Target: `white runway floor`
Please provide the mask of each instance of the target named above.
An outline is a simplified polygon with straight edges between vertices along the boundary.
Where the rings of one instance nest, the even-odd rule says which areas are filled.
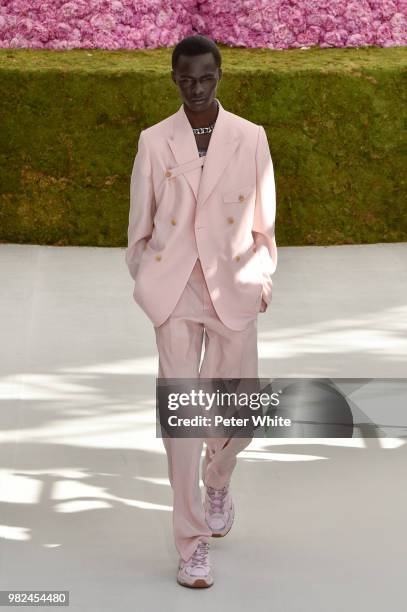
[[[256,439],[240,454],[232,483],[237,515],[232,531],[224,538],[210,541],[215,584],[212,588],[195,590],[180,587],[175,580],[178,559],[171,530],[172,495],[162,441],[155,437],[155,380],[157,364],[154,328],[132,299],[133,284],[124,262],[124,249],[61,247],[3,244],[0,248],[0,362],[0,590],[70,590],[70,610],[85,612],[169,611],[200,610],[290,612],[404,612],[407,565],[407,455],[405,438],[330,439]],[[407,378],[407,243],[354,246],[280,248],[272,305],[258,318],[260,375],[266,377]]]

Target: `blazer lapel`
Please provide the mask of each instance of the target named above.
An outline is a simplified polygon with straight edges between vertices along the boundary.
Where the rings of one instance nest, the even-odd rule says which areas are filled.
[[[201,166],[197,163],[195,170],[191,162],[195,160],[199,161],[199,156],[194,134],[193,134],[191,125],[185,113],[182,104],[178,111],[174,114],[173,127],[172,132],[167,140],[170,147],[179,166],[186,165],[186,171],[182,172],[189,183],[196,197],[198,192],[199,182],[201,174]]]
[[[174,115],[173,128],[172,134],[168,137],[168,142],[176,160],[179,165],[186,164],[186,169],[184,176],[191,186],[197,201],[197,206],[203,204],[207,199],[216,185],[239,143],[239,135],[235,132],[233,123],[229,119],[228,113],[222,106],[218,98],[219,110],[214,129],[211,135],[202,171],[195,137],[192,131],[192,127],[182,105]],[[195,168],[193,161],[197,162]]]
[[[230,115],[222,106],[218,99],[216,98],[219,104],[219,110],[218,115],[209,143],[204,165],[202,171],[201,180],[199,186],[197,200],[197,206],[203,205],[210,195],[220,179],[226,166],[230,163],[232,155],[239,145],[240,139],[239,134],[236,130],[234,123],[230,119]]]

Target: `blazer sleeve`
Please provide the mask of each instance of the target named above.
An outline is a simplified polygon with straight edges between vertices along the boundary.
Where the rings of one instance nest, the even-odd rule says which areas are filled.
[[[137,153],[135,157],[131,176],[130,187],[130,201],[128,235],[128,246],[125,252],[125,260],[131,276],[135,281],[143,252],[146,244],[151,237],[153,229],[153,223],[156,207],[153,186],[151,161],[145,137],[144,130],[142,130],[139,137]]]
[[[268,305],[272,298],[272,276],[275,271],[277,264],[277,247],[275,237],[276,195],[273,165],[268,144],[266,133],[263,127],[259,125],[259,132],[256,153],[256,197],[254,217],[252,232],[254,241],[260,254],[264,276],[262,297]]]

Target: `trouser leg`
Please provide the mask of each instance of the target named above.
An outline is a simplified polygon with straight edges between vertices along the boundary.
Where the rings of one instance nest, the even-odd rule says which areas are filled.
[[[163,443],[167,454],[168,474],[173,492],[173,525],[175,545],[181,557],[186,561],[193,554],[200,538],[209,538],[212,534],[206,523],[199,482],[199,471],[203,442],[203,438],[177,438],[163,437]],[[196,282],[196,271],[185,289],[174,311],[164,324],[155,329],[159,360],[158,378],[199,378],[199,371],[204,329],[198,315],[201,302],[201,288]]]
[[[242,331],[234,331],[222,325],[219,320],[211,319],[211,325],[207,325],[205,329],[205,353],[200,374],[201,378],[250,378],[257,379],[258,373],[257,324],[256,318]],[[205,454],[202,461],[202,479],[205,484],[218,489],[229,483],[237,462],[237,455],[251,443],[253,437],[237,437],[225,438],[209,437],[205,439],[206,445]]]

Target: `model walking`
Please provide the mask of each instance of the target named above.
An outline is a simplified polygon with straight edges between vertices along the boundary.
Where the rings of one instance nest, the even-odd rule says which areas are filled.
[[[176,45],[172,57],[172,79],[177,86],[183,103],[176,113],[141,132],[131,178],[129,223],[126,262],[135,283],[133,297],[154,324],[159,358],[158,378],[258,378],[257,314],[265,311],[271,300],[273,274],[278,263],[274,229],[276,206],[273,166],[264,128],[224,109],[216,95],[217,87],[222,74],[220,49],[209,39],[199,35],[186,38]],[[238,453],[248,446],[252,438],[163,438],[168,461],[168,473],[173,492],[173,521],[175,544],[180,556],[177,579],[184,587],[207,587],[214,584],[209,554],[209,537],[226,535],[234,522],[234,509],[230,484]],[[202,479],[205,486],[205,498],[202,502],[199,484],[199,469],[204,441],[205,452],[202,462]],[[202,345],[205,356],[200,367]]]

